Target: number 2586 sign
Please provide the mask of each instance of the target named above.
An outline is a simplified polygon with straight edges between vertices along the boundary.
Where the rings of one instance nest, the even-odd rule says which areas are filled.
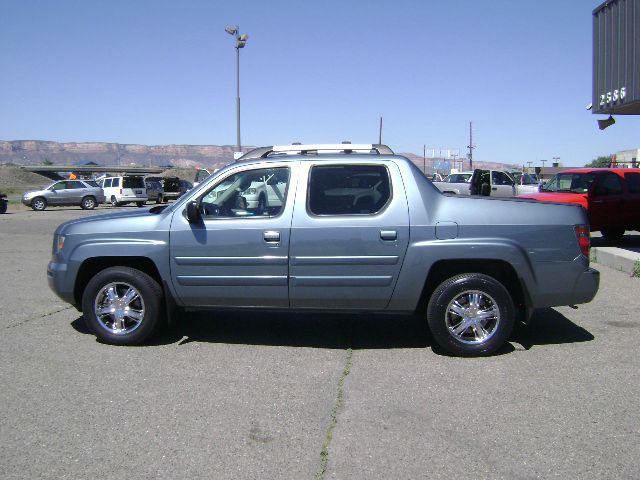
[[[623,100],[626,96],[626,87],[621,87],[618,91],[618,89],[600,95],[600,100],[599,105],[602,106],[616,102],[619,100]]]

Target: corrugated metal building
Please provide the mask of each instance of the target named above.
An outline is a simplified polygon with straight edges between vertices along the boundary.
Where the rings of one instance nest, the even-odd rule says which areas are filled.
[[[640,114],[640,0],[611,0],[603,3],[593,11],[593,83],[592,114]]]

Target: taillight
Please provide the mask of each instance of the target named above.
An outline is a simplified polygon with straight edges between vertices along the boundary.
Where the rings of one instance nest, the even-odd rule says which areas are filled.
[[[588,226],[582,225],[575,225],[575,231],[578,241],[580,247],[581,253],[587,257],[589,257],[590,239],[590,232]]]
[[[122,187],[120,190],[120,194],[122,195],[123,191]]]

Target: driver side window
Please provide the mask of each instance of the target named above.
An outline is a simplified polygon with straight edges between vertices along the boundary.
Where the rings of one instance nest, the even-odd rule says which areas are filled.
[[[220,218],[235,218],[274,217],[280,214],[284,208],[289,180],[289,167],[276,167],[242,171],[227,177],[208,190],[200,200],[199,205],[200,212],[205,219]]]

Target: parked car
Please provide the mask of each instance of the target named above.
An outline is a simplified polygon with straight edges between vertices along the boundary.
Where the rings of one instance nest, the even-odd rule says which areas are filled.
[[[93,209],[100,204],[105,202],[105,196],[102,190],[98,184],[91,180],[61,180],[53,183],[41,190],[25,192],[22,197],[22,203],[36,211],[40,211],[44,210],[49,206],[79,206],[83,209]]]
[[[4,194],[0,193],[0,214],[6,213],[8,206],[8,202],[6,194]]]
[[[193,186],[197,186],[212,174],[211,173],[210,171],[206,169],[198,169],[194,178]]]
[[[591,231],[600,231],[606,239],[614,241],[619,240],[627,230],[640,230],[640,169],[636,168],[621,169],[617,168],[582,168],[567,170],[560,172],[549,180],[541,189],[540,193],[518,196],[524,198],[547,202],[568,203],[582,206],[588,213]]]
[[[180,197],[181,193],[180,186],[180,180],[178,177],[166,176],[168,177],[156,176],[150,176],[145,178],[149,181],[155,181],[159,182],[162,186],[163,190],[163,201],[175,200]]]
[[[193,188],[193,184],[191,182],[181,179],[179,181],[179,189],[180,195],[182,195],[188,191],[192,188]]]
[[[164,190],[160,182],[146,178],[145,177],[144,182],[146,189],[146,193],[149,201],[154,201],[158,204],[163,203],[164,199]]]
[[[101,186],[108,201],[114,206],[121,206],[130,203],[136,203],[138,207],[143,207],[148,199],[146,188],[143,177],[135,175],[127,175],[123,176],[104,177],[98,180],[98,184]]]
[[[101,341],[121,345],[138,344],[151,336],[166,319],[175,319],[180,309],[257,308],[301,311],[386,312],[421,315],[438,345],[456,355],[487,355],[501,348],[509,338],[516,321],[528,321],[535,308],[589,303],[597,292],[600,274],[589,267],[589,236],[586,211],[579,206],[443,195],[408,158],[396,155],[385,145],[343,145],[262,147],[217,172],[174,203],[144,210],[78,219],[60,225],[54,233],[53,256],[47,270],[48,283],[57,295],[83,312],[86,324]],[[250,206],[243,194],[257,181],[277,186],[282,196],[279,205],[263,210]],[[277,155],[289,148],[301,149],[311,154]],[[356,153],[360,149],[373,153]]]
[[[449,175],[442,181],[434,181],[433,184],[437,188],[444,193],[448,193],[462,195],[470,195],[470,183],[473,172],[468,171],[466,172],[453,173]]]

